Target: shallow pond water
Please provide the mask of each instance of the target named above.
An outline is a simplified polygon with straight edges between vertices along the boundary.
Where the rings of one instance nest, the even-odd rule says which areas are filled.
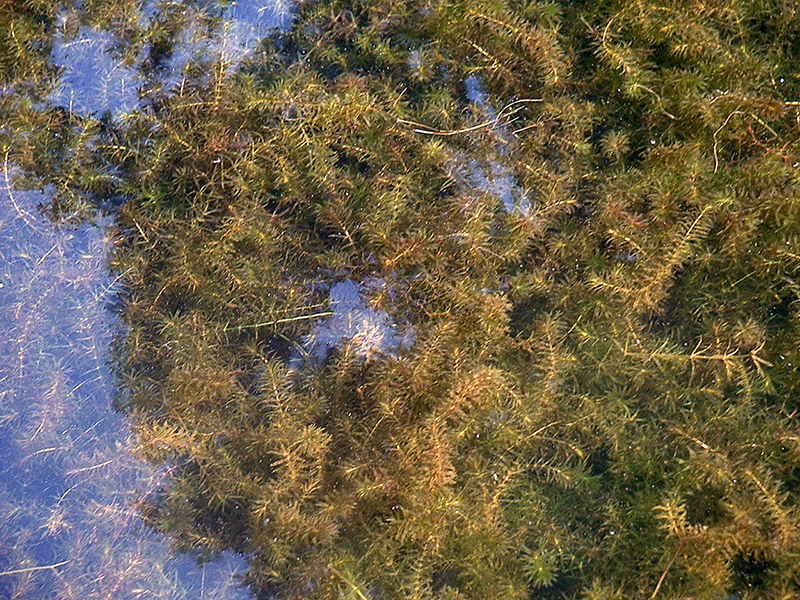
[[[250,597],[238,577],[245,568],[243,559],[230,553],[205,564],[170,551],[168,541],[142,524],[137,507],[141,500],[170,484],[170,468],[155,469],[132,454],[135,442],[126,418],[114,410],[115,384],[109,364],[109,347],[115,335],[125,335],[113,311],[120,277],[111,278],[106,260],[114,242],[110,218],[78,226],[52,223],[40,210],[50,203],[53,190],[27,191],[16,190],[14,181],[23,174],[6,158],[0,166],[0,453],[0,597],[9,599],[86,598],[131,599],[137,598],[238,599]],[[59,70],[58,83],[40,109],[57,106],[82,117],[121,116],[140,107],[145,80],[140,71],[147,47],[131,65],[120,59],[120,40],[111,33],[84,25],[67,36],[78,6],[62,12],[50,60]],[[223,23],[215,33],[202,32],[189,20],[180,45],[154,79],[166,89],[177,84],[189,57],[224,55],[232,67],[272,28],[290,23],[289,6],[236,1],[222,11]],[[143,10],[142,19],[150,18],[153,11]]]
[[[243,561],[232,555],[200,567],[193,558],[171,555],[167,541],[142,526],[136,509],[139,499],[169,483],[169,469],[156,470],[131,454],[134,443],[126,418],[112,409],[115,387],[107,361],[110,342],[120,327],[107,305],[115,300],[116,284],[107,271],[106,257],[113,240],[105,224],[57,227],[41,214],[37,206],[48,201],[46,193],[16,191],[9,185],[10,165],[0,187],[0,332],[0,450],[0,596],[4,598],[247,598],[247,592],[239,587],[235,575],[243,569]]]

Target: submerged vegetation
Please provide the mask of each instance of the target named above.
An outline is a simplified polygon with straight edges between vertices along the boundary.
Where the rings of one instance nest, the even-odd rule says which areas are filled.
[[[293,23],[242,58],[226,50],[223,8],[203,2],[84,2],[81,9],[33,1],[0,5],[1,151],[25,173],[17,185],[55,190],[51,213],[58,220],[112,211],[118,231],[110,266],[124,288],[118,309],[126,328],[113,347],[121,410],[130,416],[142,458],[170,466],[174,479],[142,502],[141,516],[182,550],[209,557],[229,548],[248,557],[246,580],[256,598],[305,599],[738,598],[790,599],[799,595],[800,372],[800,9],[791,2],[645,0],[608,2],[333,0],[298,3]],[[45,102],[59,73],[48,63],[54,36],[72,36],[82,27],[105,28],[118,42],[109,49],[118,63],[142,73],[139,107],[119,115],[84,114]],[[159,79],[189,31],[202,38],[208,51],[191,57],[169,86]],[[358,311],[346,328],[338,309]]]

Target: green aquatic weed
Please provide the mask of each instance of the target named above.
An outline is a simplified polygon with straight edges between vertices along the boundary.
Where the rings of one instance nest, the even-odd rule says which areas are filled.
[[[798,238],[797,55],[792,46],[800,25],[791,7],[748,2],[725,7],[711,3],[359,2],[301,3],[291,29],[264,39],[259,51],[236,64],[221,53],[186,64],[173,90],[157,92],[122,121],[98,120],[7,103],[12,122],[30,135],[3,134],[10,156],[31,178],[62,190],[55,214],[66,214],[111,189],[121,197],[114,214],[120,238],[110,263],[125,285],[119,313],[128,328],[113,351],[123,407],[138,436],[138,452],[152,462],[175,464],[175,480],[141,507],[147,522],[171,537],[177,548],[206,556],[230,548],[248,556],[247,582],[258,596],[288,598],[653,598],[790,597],[797,592],[797,432]],[[158,18],[132,39],[157,40],[148,69],[167,57],[187,16],[160,4]],[[343,288],[357,295],[347,306],[387,328],[364,352],[357,316],[318,353],[319,333],[347,319],[335,311]],[[109,180],[97,164],[114,166]],[[378,338],[400,341],[379,348]]]

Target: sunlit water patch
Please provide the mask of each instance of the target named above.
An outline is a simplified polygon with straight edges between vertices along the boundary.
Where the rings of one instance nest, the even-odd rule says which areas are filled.
[[[0,598],[35,599],[105,598],[114,600],[139,598],[234,599],[249,597],[245,590],[237,586],[236,573],[243,571],[243,561],[232,555],[201,568],[192,558],[171,556],[166,540],[143,526],[137,512],[137,500],[169,483],[169,469],[154,470],[131,454],[134,442],[124,417],[110,409],[115,390],[106,352],[117,323],[106,307],[116,292],[116,281],[107,273],[106,256],[113,242],[107,226],[55,227],[38,212],[37,205],[49,201],[46,193],[15,191],[10,184],[14,171],[6,162],[0,174],[0,366],[0,562]]]
[[[234,71],[247,58],[257,52],[261,41],[277,30],[285,30],[291,25],[294,15],[293,4],[285,0],[271,0],[264,2],[249,0],[237,0],[218,10],[211,4],[204,10],[195,6],[188,6],[181,10],[186,18],[175,38],[175,44],[171,54],[162,66],[160,86],[166,91],[179,88],[190,64],[208,65],[205,76],[223,78]],[[221,17],[218,24],[209,28],[209,18],[217,14]],[[153,16],[158,12],[153,10]]]
[[[373,308],[364,300],[369,291],[385,287],[385,283],[380,280],[372,279],[359,283],[348,279],[331,285],[329,296],[329,314],[325,320],[313,330],[305,343],[316,360],[324,360],[331,350],[346,343],[350,344],[355,355],[363,359],[373,358],[381,354],[394,355],[399,349],[408,349],[413,341],[413,332],[408,328],[399,326],[387,312]]]
[[[532,214],[532,203],[528,192],[520,186],[511,170],[507,165],[513,137],[505,123],[507,116],[497,111],[487,100],[487,95],[478,77],[472,76],[463,81],[466,97],[474,106],[483,121],[474,126],[477,131],[491,131],[493,138],[492,155],[483,156],[479,159],[462,152],[456,152],[449,165],[449,175],[466,194],[487,193],[498,201],[504,210],[524,218],[530,218]]]
[[[51,60],[60,69],[56,87],[48,98],[49,102],[82,116],[101,115],[107,111],[116,116],[142,108],[144,97],[156,90],[168,94],[180,86],[191,63],[207,65],[206,76],[224,77],[235,70],[243,60],[257,51],[260,41],[275,31],[289,28],[293,17],[293,5],[285,0],[263,2],[240,0],[223,7],[214,4],[198,5],[187,4],[179,8],[179,15],[169,15],[176,10],[175,3],[155,2],[144,3],[136,26],[146,31],[158,21],[175,21],[178,30],[173,34],[167,59],[157,65],[145,65],[154,55],[152,44],[148,42],[137,51],[128,47],[129,43],[108,31],[82,26],[76,33],[68,35],[70,12],[62,13],[60,30],[55,37]]]
[[[120,56],[115,56],[114,46],[117,41],[109,32],[82,27],[76,36],[68,40],[61,34],[55,40],[52,56],[53,63],[61,69],[58,85],[48,99],[51,103],[83,116],[108,112],[115,114],[132,111],[140,106],[138,90],[144,81],[136,65],[127,65]]]
[[[495,161],[490,162],[487,169],[477,160],[469,158],[465,155],[458,155],[450,164],[449,176],[466,192],[484,192],[489,194],[498,201],[505,210],[525,218],[531,217],[532,207],[530,199],[526,191],[521,188],[510,171],[503,163]]]

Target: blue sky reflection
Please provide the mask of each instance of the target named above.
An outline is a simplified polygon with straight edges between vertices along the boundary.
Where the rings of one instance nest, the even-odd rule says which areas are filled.
[[[245,569],[242,559],[228,555],[221,561],[199,567],[191,557],[171,557],[167,540],[142,525],[135,505],[142,495],[170,483],[168,469],[155,470],[131,454],[135,442],[125,417],[110,408],[115,389],[107,361],[108,346],[118,323],[106,308],[116,292],[116,281],[109,275],[105,258],[114,241],[109,229],[102,226],[56,227],[40,214],[36,206],[49,200],[43,192],[13,190],[14,169],[6,163],[0,173],[0,357],[0,449],[3,459],[0,463],[0,598],[111,598],[118,600],[153,598],[240,600],[250,595],[237,585],[235,574]]]
[[[348,279],[334,284],[330,289],[329,306],[332,313],[325,321],[313,330],[307,341],[313,356],[320,361],[326,358],[330,350],[344,343],[349,343],[356,356],[363,359],[369,359],[381,354],[391,355],[401,348],[409,348],[413,340],[413,333],[398,326],[387,313],[369,306],[364,299],[368,286],[360,284]],[[372,279],[368,282],[370,288],[386,285],[381,281]]]

